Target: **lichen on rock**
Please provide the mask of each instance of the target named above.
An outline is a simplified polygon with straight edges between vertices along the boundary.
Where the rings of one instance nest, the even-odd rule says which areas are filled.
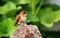
[[[14,33],[9,37],[11,38],[42,38],[41,33],[39,31],[37,26],[35,25],[28,25],[25,23],[23,24],[22,24],[19,26],[18,27]]]

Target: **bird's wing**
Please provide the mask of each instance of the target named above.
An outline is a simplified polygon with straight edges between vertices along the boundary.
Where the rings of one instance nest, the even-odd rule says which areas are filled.
[[[21,16],[17,15],[14,25],[16,25],[19,21],[20,17]]]

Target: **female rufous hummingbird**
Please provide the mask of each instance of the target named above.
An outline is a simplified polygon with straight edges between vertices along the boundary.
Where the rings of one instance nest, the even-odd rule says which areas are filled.
[[[21,24],[21,23],[25,23],[26,19],[26,15],[27,15],[25,11],[21,11],[16,17],[16,19],[14,25]]]

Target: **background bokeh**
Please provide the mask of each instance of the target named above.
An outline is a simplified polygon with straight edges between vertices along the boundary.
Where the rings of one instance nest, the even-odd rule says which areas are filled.
[[[27,18],[26,23],[28,24],[32,24],[38,26],[39,29],[41,33],[43,38],[60,38],[60,3],[59,5],[60,1],[58,0],[0,0],[0,38],[9,38],[10,36],[11,35],[12,35],[14,31],[15,31],[18,26],[14,26],[14,22],[17,14],[18,15],[20,12],[20,11],[25,10],[23,11],[27,11]]]

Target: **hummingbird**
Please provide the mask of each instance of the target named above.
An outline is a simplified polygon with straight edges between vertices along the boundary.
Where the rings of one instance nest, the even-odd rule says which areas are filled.
[[[21,24],[21,23],[25,23],[26,21],[26,17],[27,15],[25,11],[21,11],[16,17],[16,19],[14,23],[14,25]]]

